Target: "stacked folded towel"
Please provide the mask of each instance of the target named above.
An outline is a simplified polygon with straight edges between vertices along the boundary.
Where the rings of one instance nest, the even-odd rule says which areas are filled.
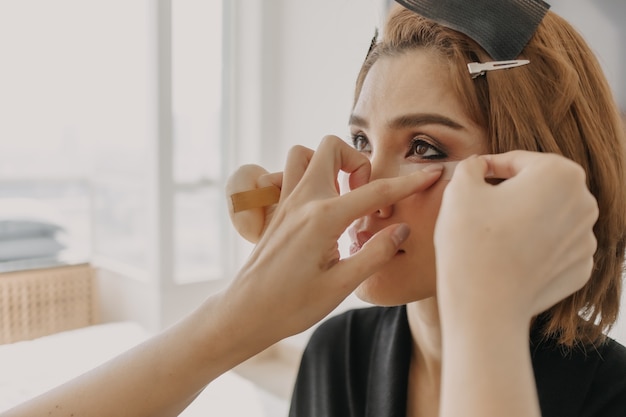
[[[35,200],[23,199],[2,199],[0,203],[0,262],[28,259],[55,257],[66,248],[67,233],[65,229],[55,217],[50,208],[44,204]]]

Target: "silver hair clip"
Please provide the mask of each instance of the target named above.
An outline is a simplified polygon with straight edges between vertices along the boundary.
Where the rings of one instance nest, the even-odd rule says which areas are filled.
[[[529,64],[530,60],[510,60],[506,61],[492,61],[483,63],[477,62],[472,62],[467,64],[469,72],[473,79],[485,74],[487,70],[488,71],[511,68],[517,67]]]

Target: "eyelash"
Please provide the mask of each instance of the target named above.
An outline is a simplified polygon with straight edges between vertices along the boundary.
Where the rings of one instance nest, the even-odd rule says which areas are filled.
[[[360,133],[359,134],[355,134],[351,135],[352,142],[353,146],[357,151],[362,152],[371,152],[371,149],[370,151],[366,151],[360,148],[360,143],[362,142],[366,142],[365,146],[369,146],[369,142],[365,136],[366,135],[364,135]]]
[[[412,139],[407,153],[405,156],[406,158],[413,157],[417,157],[428,160],[439,160],[447,158],[447,155],[442,150],[435,146],[427,140],[422,139],[428,136],[419,135]],[[364,148],[371,146],[366,136],[362,133],[352,134],[352,142],[355,149],[363,153],[370,153],[372,149],[366,150]],[[416,153],[418,146],[423,146],[427,148],[426,152],[422,153],[421,155]],[[438,154],[427,156],[422,156],[430,150],[434,151]],[[361,144],[365,141],[365,145]]]
[[[418,156],[423,159],[432,160],[437,160],[444,159],[448,156],[444,152],[432,144],[428,141],[421,139],[424,136],[418,136],[412,139],[409,150],[405,157]],[[416,153],[418,146],[424,146],[428,148],[425,153],[429,151],[427,150],[432,150],[436,152],[436,155],[425,156]]]

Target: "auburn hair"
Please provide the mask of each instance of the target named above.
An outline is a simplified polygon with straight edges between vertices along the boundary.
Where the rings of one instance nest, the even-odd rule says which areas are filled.
[[[557,337],[559,343],[568,347],[600,344],[618,316],[626,241],[626,190],[625,157],[626,130],[611,91],[599,63],[582,37],[563,19],[551,11],[547,13],[519,58],[530,60],[530,64],[510,70],[491,71],[474,79],[468,74],[467,63],[493,61],[491,57],[468,36],[438,24],[402,7],[395,7],[387,18],[381,40],[372,45],[358,76],[355,94],[355,104],[369,70],[378,59],[421,48],[437,51],[449,69],[453,85],[470,118],[488,132],[488,149],[495,154],[519,149],[560,154],[580,164],[586,172],[588,187],[597,200],[600,215],[593,229],[598,243],[591,278],[583,288],[560,302],[541,315],[542,331],[546,337]]]

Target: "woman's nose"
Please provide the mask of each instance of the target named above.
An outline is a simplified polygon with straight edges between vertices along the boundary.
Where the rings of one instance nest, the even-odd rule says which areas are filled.
[[[388,161],[386,161],[381,158],[379,159],[372,159],[371,164],[371,180],[394,177],[398,175],[398,169],[396,166],[394,169],[394,164]],[[392,217],[394,210],[394,204],[389,204],[391,205],[384,206],[377,209],[372,215],[382,219]]]

